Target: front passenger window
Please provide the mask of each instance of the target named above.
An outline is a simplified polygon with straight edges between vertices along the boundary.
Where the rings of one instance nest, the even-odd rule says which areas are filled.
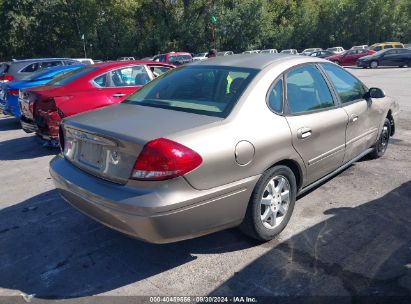
[[[329,108],[334,106],[333,98],[326,82],[320,72],[315,65],[310,64],[294,69],[288,73],[286,77],[287,89],[287,96],[288,106],[291,113],[298,113],[319,110]]]
[[[336,89],[342,103],[348,103],[356,100],[363,99],[366,91],[363,85],[360,81],[350,74],[343,69],[337,66],[329,64],[322,64],[324,70]]]

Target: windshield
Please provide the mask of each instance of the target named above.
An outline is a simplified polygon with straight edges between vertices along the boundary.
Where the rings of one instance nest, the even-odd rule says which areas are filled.
[[[226,117],[230,112],[250,82],[259,71],[255,69],[214,66],[186,66],[181,68],[173,70],[157,78],[127,98],[123,103],[163,108],[174,110],[220,117]]]
[[[48,86],[60,86],[68,84],[77,79],[97,69],[98,68],[92,67],[85,67],[83,68],[79,68],[81,69],[71,71],[58,77],[46,84]]]
[[[194,57],[204,57],[208,54],[206,53],[199,53],[194,55],[196,56]]]

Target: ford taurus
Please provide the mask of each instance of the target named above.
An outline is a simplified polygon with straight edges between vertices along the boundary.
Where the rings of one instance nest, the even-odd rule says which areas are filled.
[[[180,67],[155,79],[117,105],[78,115],[64,120],[60,127],[60,138],[62,153],[52,160],[50,171],[56,186],[64,199],[84,213],[107,226],[148,242],[165,243],[194,237],[231,227],[239,226],[246,234],[263,241],[269,240],[282,231],[290,220],[297,197],[340,171],[367,154],[375,158],[381,157],[386,151],[389,139],[395,133],[395,122],[399,110],[398,103],[377,88],[368,88],[359,80],[344,69],[326,60],[311,57],[269,54],[218,57]]]

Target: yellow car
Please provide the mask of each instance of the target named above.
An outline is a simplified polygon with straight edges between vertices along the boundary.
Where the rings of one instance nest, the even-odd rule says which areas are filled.
[[[404,48],[404,46],[402,43],[398,42],[386,42],[382,43],[378,43],[374,44],[368,48],[371,50],[373,50],[377,52],[384,49],[393,48]]]

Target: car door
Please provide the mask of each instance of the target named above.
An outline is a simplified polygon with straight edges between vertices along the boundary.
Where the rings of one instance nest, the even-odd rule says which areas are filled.
[[[307,176],[305,184],[309,184],[315,181],[339,167],[342,163],[344,158],[345,142],[345,134],[348,117],[346,112],[335,103],[335,98],[330,90],[330,86],[326,81],[321,72],[315,64],[306,64],[290,70],[285,76],[286,86],[286,118],[292,134],[292,144],[303,160],[307,169]]]
[[[397,65],[396,62],[396,56],[398,52],[398,50],[394,49],[390,49],[383,53],[379,61],[379,65],[382,66],[393,66]]]
[[[401,66],[408,65],[409,62],[411,62],[411,50],[398,48],[399,49],[395,49],[396,53],[396,54],[393,55],[391,59],[393,67],[394,66]]]
[[[342,65],[346,66],[349,65],[353,65],[355,64],[357,59],[356,56],[357,50],[349,50],[351,51],[347,51],[347,53],[343,56],[342,61]]]
[[[345,149],[344,164],[359,155],[376,142],[381,115],[379,107],[376,106],[371,99],[369,100],[364,99],[367,89],[362,82],[340,67],[330,64],[320,64],[335,89],[342,107],[348,116],[348,121],[346,133],[346,147]]]
[[[106,100],[110,104],[119,103],[132,93],[150,81],[152,78],[145,65],[136,65],[132,66],[124,67],[109,71],[93,79],[92,83],[97,87],[97,94],[101,95],[101,100]]]

